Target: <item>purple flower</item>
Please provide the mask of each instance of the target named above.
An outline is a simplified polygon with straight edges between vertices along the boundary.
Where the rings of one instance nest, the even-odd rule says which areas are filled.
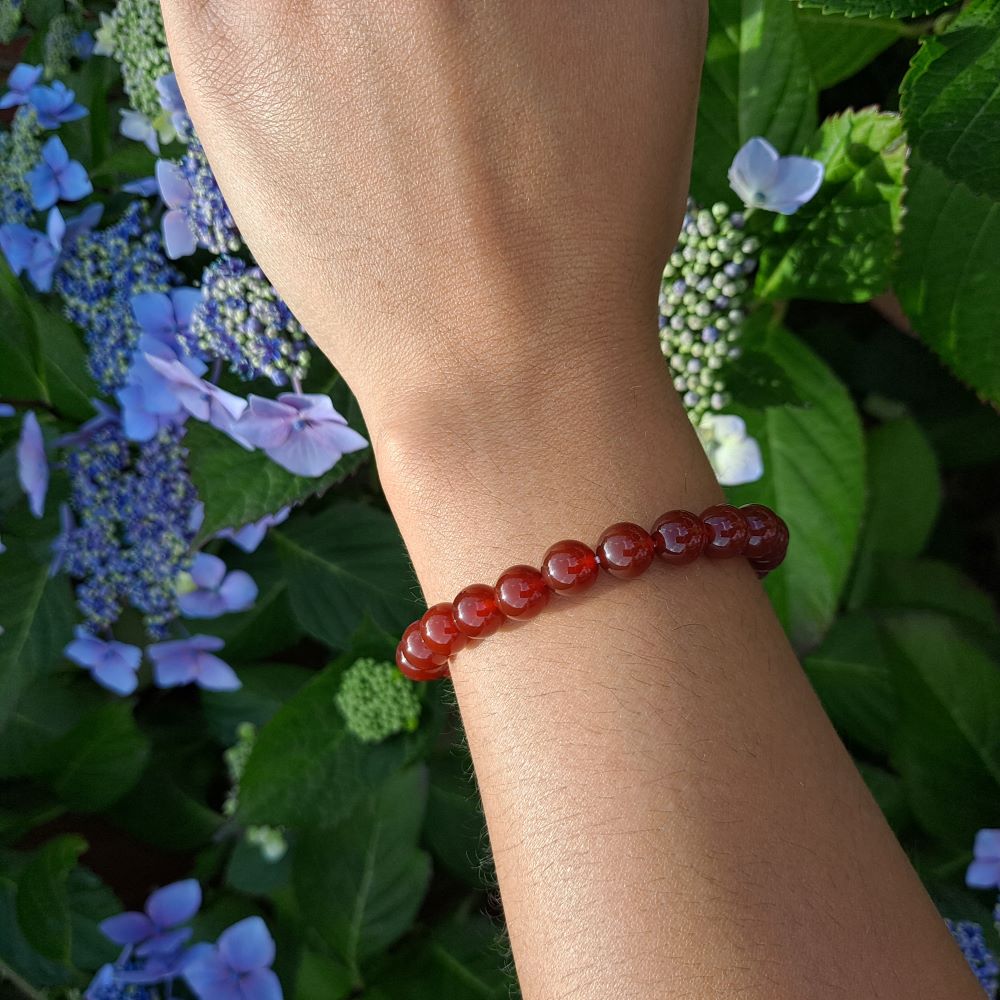
[[[133,296],[131,300],[132,311],[143,332],[172,347],[183,345],[189,341],[191,317],[202,296],[200,290],[188,287],[172,288],[169,293],[157,292],[146,292]]]
[[[263,540],[269,528],[282,524],[288,518],[291,508],[286,506],[273,514],[266,515],[259,520],[245,525],[237,529],[228,528],[220,530],[215,537],[229,541],[248,554],[255,552]]]
[[[76,638],[69,643],[63,651],[66,658],[88,670],[95,681],[118,695],[128,695],[135,691],[138,683],[136,672],[141,662],[141,651],[138,647],[113,640],[107,641],[95,637],[82,626],[77,626],[74,631]]]
[[[169,259],[177,259],[194,253],[197,243],[185,210],[194,197],[192,188],[177,164],[164,160],[158,160],[156,166],[156,178],[159,185],[161,195],[169,210],[163,215],[162,228],[165,250]]]
[[[34,208],[42,210],[50,208],[60,200],[77,201],[92,193],[93,188],[85,169],[78,161],[72,161],[62,141],[56,136],[52,136],[41,149],[41,162],[26,174],[25,179],[30,187]]]
[[[74,38],[73,45],[74,53],[79,60],[84,61],[90,58],[94,54],[95,41],[94,36],[88,30],[80,30]]]
[[[20,63],[12,70],[7,81],[8,91],[0,97],[0,109],[6,109],[28,103],[30,92],[42,77],[44,69],[41,65],[36,66]]]
[[[145,177],[127,183],[122,186],[122,190],[127,193],[136,194],[145,197],[150,197],[159,193],[159,186],[155,177]]]
[[[48,487],[49,474],[44,441],[38,420],[33,411],[27,411],[23,419],[22,428],[16,452],[19,482],[29,501],[29,507],[34,517],[39,518],[43,517],[45,500]]]
[[[966,883],[969,887],[983,889],[1000,887],[1000,829],[982,829],[977,833],[974,844],[974,859],[968,867],[966,875]]]
[[[88,441],[99,431],[110,424],[119,422],[120,418],[119,412],[111,406],[98,399],[90,399],[96,411],[96,415],[82,424],[77,430],[61,436],[56,441],[56,446],[63,447],[76,448]]]
[[[84,106],[75,102],[75,93],[59,81],[54,81],[51,86],[36,85],[29,90],[27,101],[36,109],[40,126],[49,129],[56,128],[61,124],[74,121],[86,116],[88,112]]]
[[[175,130],[183,136],[187,125],[188,117],[184,100],[182,96],[174,73],[170,73],[158,78],[155,84],[161,107],[169,114]]]
[[[203,552],[196,555],[189,574],[196,588],[178,593],[178,603],[181,613],[188,618],[215,618],[226,613],[246,611],[257,598],[258,589],[252,578],[243,570],[235,570],[228,573],[225,563],[216,556]]]
[[[4,403],[0,403],[0,418],[13,416],[16,411],[12,405]]]
[[[731,187],[748,207],[764,209],[786,215],[793,214],[816,194],[823,180],[825,166],[817,160],[798,156],[780,156],[771,144],[761,137],[753,137],[736,153],[728,174]]]
[[[130,109],[120,109],[121,120],[119,127],[120,134],[126,138],[143,143],[154,156],[159,154],[159,141],[157,129],[151,120],[141,112]]]
[[[293,474],[313,477],[321,475],[333,467],[343,454],[360,450],[367,446],[367,441],[347,425],[347,421],[335,410],[329,397],[317,394],[282,393],[277,400],[251,395],[247,409],[237,424],[237,431],[251,444],[263,449],[271,459]]]
[[[237,429],[240,418],[247,406],[247,401],[195,375],[182,361],[168,361],[147,352],[146,359],[150,366],[164,378],[177,401],[191,415],[199,420],[208,422],[218,429],[228,434],[245,447],[247,443]]]
[[[41,233],[17,223],[10,223],[0,226],[0,246],[13,272],[19,276],[25,270],[29,279],[38,291],[46,292],[50,291],[55,270],[62,256],[63,248],[71,246],[77,237],[98,223],[104,207],[99,204],[92,204],[67,223],[57,207],[51,208],[48,216],[46,233]]]
[[[224,641],[216,636],[197,635],[189,638],[158,643],[147,647],[147,653],[154,665],[154,681],[158,687],[167,688],[194,683],[206,690],[227,691],[239,689],[241,683],[231,667],[212,653],[223,648]]]
[[[270,968],[275,956],[274,942],[263,920],[257,916],[251,916],[231,926],[221,934],[215,946],[203,949],[184,967],[184,978],[200,1000],[282,1000],[282,990],[276,975]]]
[[[133,946],[138,956],[163,956],[175,952],[190,936],[193,930],[179,926],[193,919],[201,904],[202,896],[198,881],[193,879],[179,881],[154,891],[147,899],[144,908],[145,912],[128,911],[106,919],[99,926],[104,935],[118,945]]]

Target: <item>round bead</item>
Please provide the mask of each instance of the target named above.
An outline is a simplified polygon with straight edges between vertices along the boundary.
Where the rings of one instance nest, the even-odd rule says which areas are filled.
[[[455,624],[460,633],[469,638],[483,638],[496,632],[504,620],[504,614],[500,609],[494,589],[486,584],[474,584],[462,590],[455,599],[452,606]]]
[[[449,665],[447,661],[442,665],[425,668],[419,667],[410,661],[404,650],[403,643],[401,642],[397,647],[395,661],[397,666],[405,677],[413,681],[421,682],[434,680],[449,676]]]
[[[706,528],[695,514],[686,510],[673,510],[664,514],[654,523],[651,533],[655,552],[665,561],[673,565],[684,565],[695,561],[701,554],[706,545],[707,537]]]
[[[609,527],[602,533],[596,548],[597,561],[603,569],[618,578],[629,579],[639,576],[650,566],[655,554],[653,539],[649,533],[639,525],[631,522],[619,522]]]
[[[423,616],[420,621],[420,634],[427,647],[433,652],[449,657],[460,651],[467,643],[468,637],[459,630],[455,621],[452,603],[444,602],[432,606]]]
[[[506,617],[518,620],[525,620],[535,617],[547,604],[551,593],[541,572],[527,565],[519,565],[510,568],[501,575],[496,584],[495,591],[500,610]]]
[[[781,534],[778,516],[767,507],[759,504],[747,504],[739,508],[746,521],[748,529],[748,537],[744,554],[752,561],[762,559],[767,560],[779,550]]]
[[[447,662],[448,657],[435,652],[428,647],[423,638],[420,631],[420,622],[414,622],[404,631],[400,643],[402,653],[411,664],[418,669],[427,671],[440,666]]]
[[[746,520],[738,509],[728,504],[720,504],[707,508],[701,515],[701,520],[707,531],[707,539],[705,549],[706,555],[712,558],[732,558],[745,554],[749,531]]]
[[[563,540],[550,547],[543,558],[541,571],[547,585],[554,593],[567,595],[583,593],[595,583],[598,575],[598,565],[595,553],[590,547],[576,540]]]

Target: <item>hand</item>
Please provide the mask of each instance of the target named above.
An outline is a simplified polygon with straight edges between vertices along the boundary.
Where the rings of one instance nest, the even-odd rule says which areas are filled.
[[[606,359],[610,341],[620,354],[653,343],[656,283],[683,213],[706,5],[688,0],[635,0],[629,4],[404,2],[377,0],[162,0],[171,53],[187,106],[241,231],[266,273],[360,397],[370,426],[406,393],[427,396],[474,391],[468,382],[513,372],[522,386],[577,358]]]

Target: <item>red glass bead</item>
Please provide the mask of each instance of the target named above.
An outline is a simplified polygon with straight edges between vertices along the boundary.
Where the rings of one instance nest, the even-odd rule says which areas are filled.
[[[446,663],[449,657],[435,652],[428,647],[423,638],[420,631],[420,622],[413,622],[403,633],[400,644],[403,654],[415,668],[427,671]]]
[[[426,668],[418,667],[410,661],[404,650],[403,644],[401,641],[397,648],[395,662],[400,671],[410,680],[420,682],[436,680],[450,675],[449,670],[449,664],[447,660],[443,665]]]
[[[705,549],[706,555],[713,558],[731,558],[745,554],[749,531],[746,520],[738,509],[728,504],[720,504],[707,508],[701,515],[701,520],[707,531],[707,539]]]
[[[684,565],[695,561],[701,554],[705,547],[708,535],[705,527],[696,515],[686,510],[673,510],[664,514],[654,523],[651,533],[655,552],[665,561],[673,565]]]
[[[744,554],[751,560],[767,560],[779,550],[781,537],[780,518],[769,508],[759,504],[747,504],[739,508],[746,521],[748,529],[748,537]]]
[[[619,522],[606,529],[601,536],[596,547],[596,555],[599,565],[606,571],[619,578],[630,579],[641,575],[650,565],[655,555],[653,539],[647,531],[637,524],[629,522]]]
[[[595,553],[590,547],[576,540],[563,540],[550,547],[545,554],[542,562],[541,571],[546,583],[550,589],[559,594],[569,595],[583,593],[595,583],[598,575],[598,565]]]
[[[444,602],[432,606],[423,616],[420,621],[420,635],[427,647],[433,652],[449,657],[460,651],[468,643],[468,637],[459,630],[455,621],[452,603]]]
[[[494,634],[503,622],[504,615],[499,606],[496,593],[492,587],[484,584],[474,584],[462,590],[455,599],[452,606],[455,624],[460,633],[470,638],[482,638]]]
[[[531,566],[519,565],[508,569],[498,579],[495,590],[500,611],[507,617],[517,620],[525,620],[535,617],[547,604],[551,593],[542,574]]]

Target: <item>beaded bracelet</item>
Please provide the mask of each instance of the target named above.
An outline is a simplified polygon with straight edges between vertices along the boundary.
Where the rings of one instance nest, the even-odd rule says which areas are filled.
[[[451,658],[471,641],[494,634],[506,620],[523,621],[534,617],[547,606],[552,593],[569,596],[584,593],[596,582],[599,568],[620,579],[634,579],[647,570],[656,556],[671,565],[687,565],[703,554],[715,560],[746,556],[760,578],[779,566],[785,556],[789,535],[786,523],[765,505],[750,504],[737,508],[727,504],[710,506],[699,516],[685,510],[672,510],[658,518],[649,532],[633,522],[618,522],[604,531],[594,549],[576,540],[563,540],[547,549],[540,570],[527,565],[513,566],[501,574],[495,586],[475,583],[461,591],[453,601],[436,604],[405,630],[396,650],[396,664],[404,675],[417,682],[448,678]]]

